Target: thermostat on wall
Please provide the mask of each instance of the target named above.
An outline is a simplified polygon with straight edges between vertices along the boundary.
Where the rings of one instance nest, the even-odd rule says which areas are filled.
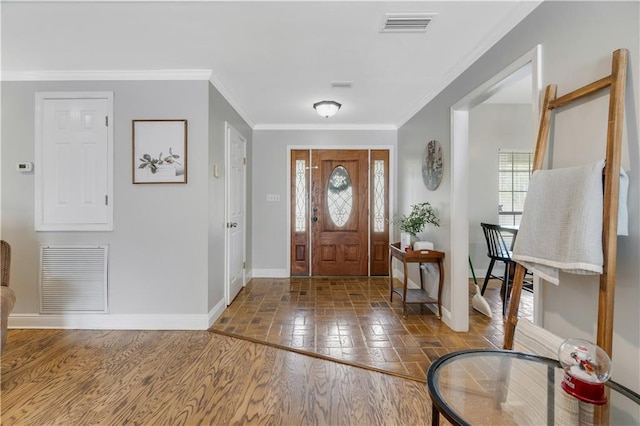
[[[33,163],[29,162],[20,162],[22,163],[17,163],[16,168],[19,172],[25,173],[30,172],[33,170]]]

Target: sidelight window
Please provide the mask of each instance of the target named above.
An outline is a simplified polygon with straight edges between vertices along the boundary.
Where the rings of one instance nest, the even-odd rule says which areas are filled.
[[[385,182],[386,184],[385,175],[385,160],[374,160],[373,185],[373,197],[374,213],[373,217],[374,225],[374,232],[384,232],[385,230],[384,222],[385,216]]]
[[[306,190],[307,184],[306,161],[298,159],[295,163],[295,232],[303,232],[306,230],[307,214],[307,206],[306,199],[307,195]]]

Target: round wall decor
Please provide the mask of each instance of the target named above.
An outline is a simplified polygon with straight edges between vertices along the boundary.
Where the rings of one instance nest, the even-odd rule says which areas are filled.
[[[425,154],[423,158],[422,171],[423,182],[428,190],[433,191],[438,188],[443,176],[443,156],[441,144],[435,140],[431,140],[426,144]]]

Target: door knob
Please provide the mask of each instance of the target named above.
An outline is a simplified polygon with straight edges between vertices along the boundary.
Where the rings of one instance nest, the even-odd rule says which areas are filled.
[[[227,226],[227,227],[232,228],[234,228],[238,226],[239,225],[235,222],[230,222],[232,223],[228,223]]]
[[[314,223],[318,221],[318,218],[317,217],[312,217],[311,219],[313,223],[314,221]]]

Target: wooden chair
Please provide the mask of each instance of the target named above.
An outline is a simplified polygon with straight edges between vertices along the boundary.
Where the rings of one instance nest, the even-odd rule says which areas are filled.
[[[512,259],[512,249],[517,233],[516,229],[493,224],[481,223],[487,246],[487,254],[490,259],[490,263],[481,290],[483,296],[490,279],[497,279],[502,281],[501,293],[501,297],[503,301],[503,316],[505,316],[511,287],[513,283],[513,279],[515,270],[515,263]],[[500,262],[504,262],[504,272],[503,276],[492,275],[493,269],[496,261]],[[532,280],[526,279],[524,285],[526,290],[532,291]],[[507,234],[509,242],[505,239],[505,234]],[[527,272],[528,276],[532,275]]]
[[[511,269],[512,261],[510,245],[507,245],[502,232],[512,233],[515,238],[516,231],[508,228],[504,228],[499,225],[481,223],[487,246],[487,255],[490,259],[490,263],[484,281],[480,294],[484,295],[487,286],[490,279],[497,279],[502,281],[501,295],[503,302],[503,316],[505,316],[508,297],[510,288],[509,283],[512,282]],[[504,276],[498,276],[492,274],[496,261],[504,263]]]

